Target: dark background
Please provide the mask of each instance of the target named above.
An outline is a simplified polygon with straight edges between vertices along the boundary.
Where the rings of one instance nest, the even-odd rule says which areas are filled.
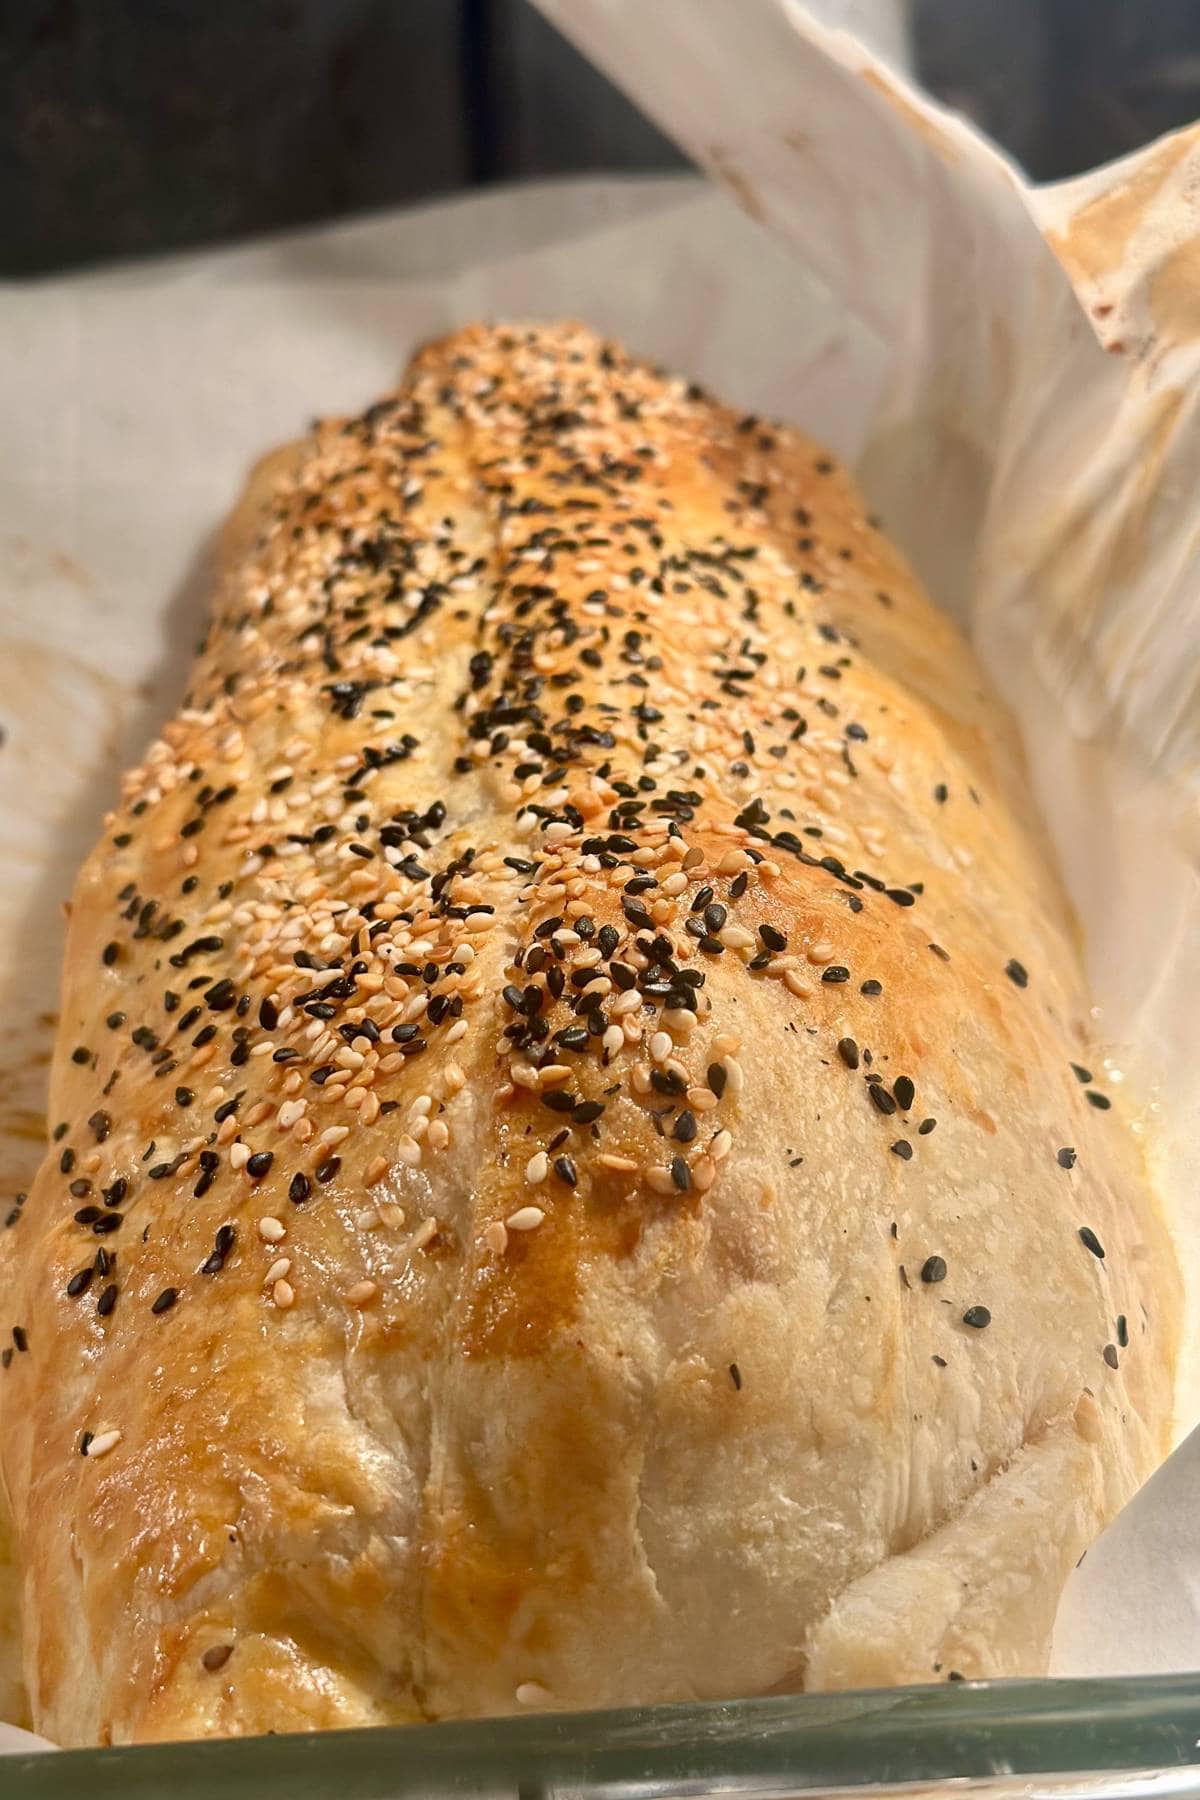
[[[660,171],[684,166],[683,158],[521,0],[0,0],[0,275],[27,275],[245,235],[444,194],[482,183],[581,171]],[[915,67],[930,90],[971,115],[1038,178],[1073,174],[1200,114],[1200,0],[911,0]]]

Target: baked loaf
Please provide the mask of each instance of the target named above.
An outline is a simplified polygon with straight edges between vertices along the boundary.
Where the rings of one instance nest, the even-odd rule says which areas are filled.
[[[397,393],[262,466],[230,530],[210,631],[184,705],[125,785],[73,897],[47,1160],[4,1245],[0,1457],[21,1551],[27,1674],[36,1729],[66,1744],[254,1732],[1039,1671],[1064,1573],[1165,1450],[1178,1298],[1173,1260],[1126,1123],[1108,1101],[1067,914],[1027,802],[1014,737],[956,631],[926,600],[839,467],[797,433],[735,414],[574,326],[465,331],[422,352]]]

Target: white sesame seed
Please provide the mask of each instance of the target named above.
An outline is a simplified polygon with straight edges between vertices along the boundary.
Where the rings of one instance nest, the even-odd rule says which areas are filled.
[[[670,1195],[678,1192],[669,1169],[656,1168],[649,1169],[646,1173],[646,1181],[653,1191],[661,1195]]]
[[[280,1279],[275,1284],[272,1291],[272,1298],[276,1307],[281,1310],[285,1310],[291,1307],[295,1298],[294,1289],[286,1280]]]
[[[728,949],[750,949],[754,947],[755,941],[754,935],[743,927],[732,925],[728,925],[722,929],[718,935],[719,941]]]
[[[601,1041],[604,1050],[611,1056],[621,1049],[625,1040],[624,1032],[619,1025],[611,1024],[605,1030],[602,1036]]]
[[[526,1165],[525,1174],[527,1182],[533,1185],[540,1184],[546,1180],[549,1166],[547,1154],[544,1150],[540,1150],[531,1156]]]
[[[506,1226],[500,1221],[493,1221],[485,1229],[482,1235],[482,1241],[485,1248],[498,1255],[503,1255],[507,1248],[508,1240],[508,1234]]]
[[[424,1250],[437,1234],[439,1229],[439,1223],[436,1217],[431,1215],[422,1220],[414,1232],[409,1246],[411,1251]]]
[[[716,1095],[706,1087],[693,1086],[688,1088],[686,1092],[686,1098],[689,1106],[693,1111],[704,1112],[715,1109],[719,1103]]]
[[[740,1064],[731,1056],[726,1056],[723,1063],[726,1073],[728,1091],[732,1094],[737,1094],[743,1091],[744,1085],[744,1075]]]
[[[657,1031],[651,1035],[648,1045],[648,1051],[652,1060],[658,1063],[664,1063],[671,1054],[673,1049],[673,1042],[669,1034],[664,1031]]]
[[[342,1142],[350,1135],[350,1128],[346,1126],[336,1125],[327,1128],[321,1133],[318,1141],[322,1144],[332,1146]]]
[[[564,1085],[571,1079],[571,1069],[566,1064],[547,1064],[538,1073],[538,1085],[542,1088],[550,1088]]]
[[[823,940],[809,946],[806,953],[809,961],[815,965],[821,965],[831,963],[835,953],[832,945]]]
[[[396,1157],[406,1166],[414,1169],[421,1166],[423,1158],[422,1147],[412,1135],[402,1134],[395,1142],[394,1149]]]
[[[815,990],[796,970],[789,968],[783,972],[783,981],[790,992],[798,997],[811,997]]]
[[[508,1231],[527,1232],[536,1229],[545,1219],[545,1211],[539,1207],[530,1205],[518,1209],[505,1220]]]
[[[367,1208],[356,1213],[354,1222],[357,1228],[366,1231],[372,1230],[378,1227],[381,1221],[379,1212],[373,1208]]]
[[[447,1062],[443,1071],[443,1079],[445,1087],[450,1094],[454,1094],[460,1091],[466,1084],[467,1078],[460,1066],[453,1062]]]
[[[553,1697],[550,1691],[539,1683],[530,1681],[520,1683],[515,1690],[515,1697],[519,1705],[528,1706],[537,1706],[544,1705],[551,1701]]]
[[[604,1167],[615,1173],[633,1173],[637,1171],[638,1165],[634,1160],[612,1153],[605,1152],[597,1156],[596,1161],[599,1165]]]
[[[667,877],[660,885],[662,893],[674,897],[684,892],[689,886],[687,875],[680,870]]]
[[[426,1140],[431,1148],[436,1151],[445,1149],[449,1143],[450,1137],[449,1127],[443,1119],[435,1119],[430,1122]]]
[[[286,1228],[280,1220],[273,1216],[265,1216],[258,1221],[258,1229],[260,1237],[266,1243],[279,1243],[286,1235]]]
[[[281,1257],[274,1261],[267,1271],[263,1278],[263,1286],[272,1286],[289,1274],[291,1266],[291,1258]]]
[[[613,1001],[609,1010],[612,1017],[620,1017],[631,1013],[640,1008],[642,1004],[642,997],[636,989],[630,989],[620,994]]]
[[[446,1044],[452,1044],[461,1040],[468,1030],[468,1023],[466,1019],[460,1017],[448,1029],[445,1035]]]
[[[307,1106],[307,1099],[285,1101],[280,1107],[277,1115],[278,1123],[282,1129],[290,1129],[305,1113]]]
[[[709,1148],[709,1153],[713,1160],[719,1163],[727,1157],[732,1147],[732,1134],[727,1130],[722,1130],[716,1134]]]
[[[231,1166],[235,1171],[244,1168],[250,1157],[251,1153],[249,1146],[239,1140],[230,1144],[229,1151],[229,1158]]]
[[[88,1454],[89,1458],[101,1457],[107,1454],[122,1441],[123,1433],[119,1428],[108,1428],[96,1434],[91,1440],[88,1446]]]
[[[379,1288],[377,1283],[369,1279],[364,1279],[352,1285],[345,1295],[345,1299],[348,1305],[357,1308],[367,1307],[379,1293]]]

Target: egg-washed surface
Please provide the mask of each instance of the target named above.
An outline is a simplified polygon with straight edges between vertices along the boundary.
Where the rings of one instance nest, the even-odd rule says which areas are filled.
[[[418,356],[397,394],[262,465],[232,526],[211,628],[183,709],[132,775],[74,894],[48,1159],[3,1236],[0,1463],[19,1532],[29,1690],[36,1728],[61,1742],[120,1741],[1038,1670],[1066,1570],[1165,1448],[1176,1273],[1128,1132],[1086,1044],[1087,1002],[1062,902],[1025,803],[1013,740],[956,631],[928,604],[836,465],[797,433],[732,413],[575,326],[464,331]]]

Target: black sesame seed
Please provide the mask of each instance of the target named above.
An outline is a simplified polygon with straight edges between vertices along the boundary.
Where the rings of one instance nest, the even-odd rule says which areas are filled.
[[[1075,1062],[1071,1062],[1070,1066],[1078,1081],[1085,1086],[1089,1085],[1094,1079],[1092,1072]]]
[[[93,1279],[95,1271],[93,1265],[89,1264],[74,1273],[66,1285],[66,1292],[68,1296],[74,1298],[80,1296],[90,1285]]]
[[[28,1337],[25,1328],[19,1325],[14,1325],[12,1329],[12,1335],[14,1346],[19,1353],[24,1353],[28,1351]]]
[[[869,979],[861,984],[860,991],[863,995],[872,996],[878,996],[882,991],[882,983],[875,979]]]
[[[1005,968],[1005,972],[1011,981],[1022,990],[1028,986],[1029,978],[1028,972],[1022,964],[1015,959],[1010,959]]]
[[[782,952],[786,950],[788,940],[786,934],[775,927],[764,923],[759,926],[759,936],[766,947],[770,950],[777,952]]]
[[[1078,1234],[1081,1241],[1088,1250],[1097,1258],[1103,1260],[1105,1256],[1105,1251],[1094,1231],[1088,1226],[1080,1227]]]
[[[849,980],[849,969],[840,965],[829,965],[822,972],[822,982],[829,984],[840,984]]]
[[[316,1167],[315,1174],[317,1181],[324,1184],[332,1180],[337,1173],[341,1166],[341,1159],[336,1156],[331,1156]]]
[[[729,1374],[734,1387],[736,1391],[741,1391],[743,1383],[741,1372],[737,1363],[731,1363],[729,1366]]]
[[[670,1166],[670,1172],[672,1180],[676,1188],[683,1192],[690,1190],[692,1183],[691,1171],[685,1159],[677,1154],[672,1160]]]
[[[1109,1343],[1104,1346],[1103,1355],[1104,1361],[1111,1369],[1116,1370],[1119,1368],[1119,1359],[1117,1349],[1113,1344]]]
[[[553,1165],[554,1172],[563,1183],[569,1187],[574,1188],[577,1183],[577,1172],[575,1164],[569,1156],[564,1155],[556,1158]]]
[[[233,1644],[221,1644],[210,1646],[203,1654],[201,1660],[203,1668],[209,1672],[216,1672],[225,1666],[233,1653]]]
[[[921,1135],[927,1135],[935,1130],[937,1121],[933,1117],[922,1119],[918,1127],[918,1133]]]
[[[1089,1089],[1085,1091],[1085,1097],[1092,1106],[1099,1110],[1108,1110],[1111,1106],[1111,1100],[1105,1095],[1095,1090]]]
[[[572,1117],[575,1124],[584,1125],[590,1124],[601,1116],[605,1110],[604,1103],[599,1101],[583,1101],[573,1107]]]
[[[151,1313],[157,1316],[166,1313],[175,1305],[178,1298],[178,1290],[172,1286],[168,1286],[160,1293],[152,1304]]]
[[[1063,1169],[1072,1169],[1077,1163],[1077,1151],[1072,1147],[1063,1147],[1057,1150],[1056,1157],[1057,1162]]]
[[[723,1096],[727,1083],[728,1075],[724,1064],[720,1063],[709,1064],[706,1074],[707,1085],[712,1093],[719,1099]]]
[[[273,1151],[261,1151],[252,1154],[245,1165],[248,1174],[253,1178],[257,1179],[265,1175],[270,1168],[274,1159]]]
[[[915,1087],[911,1078],[902,1074],[893,1082],[893,1093],[899,1108],[903,1111],[907,1111],[911,1108],[915,1095]]]
[[[296,1204],[301,1204],[309,1198],[311,1191],[311,1185],[307,1176],[302,1172],[297,1171],[293,1176],[289,1186],[288,1195],[290,1200]]]
[[[1128,1331],[1126,1317],[1122,1314],[1116,1319],[1116,1335],[1118,1344],[1121,1348],[1128,1346]]]
[[[891,1151],[903,1160],[911,1160],[913,1153],[911,1143],[904,1139],[898,1139],[890,1147]]]
[[[675,1140],[682,1143],[689,1143],[695,1139],[697,1132],[697,1122],[694,1114],[690,1110],[686,1109],[679,1114],[672,1131],[672,1135]]]
[[[982,1330],[990,1324],[992,1315],[987,1307],[982,1305],[973,1305],[966,1310],[962,1316],[963,1323],[976,1330]]]
[[[867,1091],[872,1102],[879,1111],[886,1116],[894,1114],[897,1110],[895,1101],[893,1097],[879,1081],[869,1083]]]
[[[854,1070],[858,1068],[860,1060],[858,1046],[854,1039],[845,1037],[838,1042],[837,1047],[838,1053],[847,1068]]]
[[[947,1265],[944,1259],[938,1255],[931,1255],[924,1263],[920,1272],[920,1279],[927,1284],[934,1284],[939,1283],[945,1279],[947,1274]]]
[[[98,1316],[107,1317],[112,1313],[116,1303],[118,1292],[117,1284],[113,1283],[103,1289],[97,1301],[96,1310]]]

